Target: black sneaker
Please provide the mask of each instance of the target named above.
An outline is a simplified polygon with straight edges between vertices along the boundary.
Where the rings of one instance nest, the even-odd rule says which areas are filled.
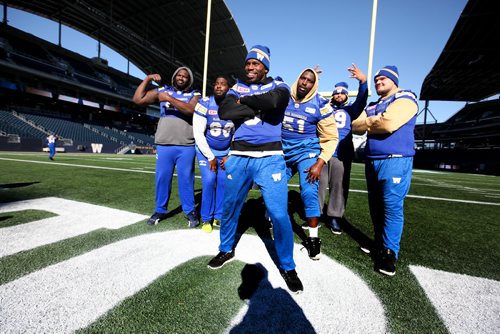
[[[187,221],[188,219],[188,224],[189,228],[195,228],[200,225],[200,223],[197,216],[196,215],[195,211],[193,211],[186,215]]]
[[[286,283],[290,291],[296,294],[303,292],[303,285],[296,272],[294,268],[293,270],[286,271],[282,270],[280,272]]]
[[[384,249],[381,254],[381,256],[379,260],[378,271],[383,274],[390,276],[394,276],[396,272],[395,264],[396,260],[396,257],[395,252],[390,249]]]
[[[167,218],[167,214],[165,213],[160,213],[156,212],[148,219],[147,224],[150,225],[156,225],[161,221],[166,219]]]
[[[342,233],[341,228],[336,218],[332,218],[330,222],[329,228],[332,233],[338,235],[340,235]]]
[[[318,237],[308,237],[302,244],[307,251],[309,256],[312,260],[319,260],[321,255],[320,251],[321,243],[321,239]]]
[[[208,268],[213,269],[218,269],[225,265],[225,264],[230,262],[235,259],[234,258],[234,251],[228,252],[224,252],[220,251],[215,257],[210,260],[208,264]]]

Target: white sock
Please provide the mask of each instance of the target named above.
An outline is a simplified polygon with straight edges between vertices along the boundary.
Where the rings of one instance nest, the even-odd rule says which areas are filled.
[[[318,227],[309,227],[309,236],[312,238],[318,237]]]

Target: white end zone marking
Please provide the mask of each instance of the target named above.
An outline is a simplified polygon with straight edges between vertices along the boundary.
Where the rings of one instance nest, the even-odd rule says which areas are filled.
[[[493,280],[431,269],[419,266],[410,266],[410,269],[415,276],[445,324],[450,333],[498,333],[500,329],[500,282]]]
[[[47,211],[57,214],[58,216],[0,229],[0,257],[9,255],[83,234],[100,228],[117,229],[137,222],[148,218],[146,216],[125,211],[54,197],[43,198],[2,204],[0,207],[0,213],[26,210],[31,209]]]
[[[178,230],[138,236],[117,242],[35,272],[4,285],[0,286],[0,327],[6,332],[69,332],[88,326],[100,316],[148,285],[160,276],[177,266],[196,257],[215,254],[219,241],[219,233],[206,234],[199,230]],[[294,254],[297,264],[297,270],[305,286],[304,293],[292,296],[286,293],[288,301],[293,300],[300,308],[317,333],[346,332],[365,333],[369,332],[386,333],[386,324],[384,310],[380,301],[362,280],[346,268],[325,256],[319,261],[311,261],[296,245]],[[273,289],[288,290],[260,239],[251,235],[244,235],[236,248],[236,258],[247,263],[261,263],[268,271],[268,279]],[[273,312],[268,312],[260,318],[258,323],[272,323],[277,328],[281,325],[275,321]],[[275,306],[281,301],[268,298],[263,307]],[[245,306],[231,323],[236,324],[241,320],[245,312]],[[263,300],[266,292],[259,289],[255,295]]]

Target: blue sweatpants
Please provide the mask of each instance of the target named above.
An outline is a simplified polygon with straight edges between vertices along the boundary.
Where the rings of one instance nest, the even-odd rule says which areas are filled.
[[[226,173],[223,212],[220,231],[220,241],[219,250],[223,252],[229,252],[233,249],[239,216],[247,195],[254,182],[258,185],[264,200],[268,214],[273,221],[273,232],[276,250],[282,269],[287,271],[295,268],[293,257],[293,250],[294,244],[292,227],[287,210],[288,192],[285,161],[281,155],[277,155],[259,158],[232,155],[225,163]]]
[[[287,160],[287,180],[289,181],[294,174],[298,172],[299,174],[300,192],[305,212],[306,218],[320,217],[321,214],[319,205],[318,194],[319,182],[317,181],[309,183],[306,178],[309,173],[304,171],[317,162],[317,156],[309,159],[309,154],[302,154],[300,158],[294,163],[289,163]]]
[[[399,158],[375,159],[367,159],[365,166],[365,171],[367,182],[368,196],[370,212],[374,228],[376,246],[390,249],[395,252],[397,259],[400,248],[400,242],[403,230],[404,222],[404,199],[408,193],[410,187],[412,172],[413,157],[403,157]]]
[[[208,222],[214,219],[221,220],[223,210],[224,188],[226,174],[225,170],[220,168],[220,162],[224,156],[219,157],[215,157],[218,166],[217,173],[211,172],[209,163],[205,156],[198,150],[196,153],[200,170],[202,183],[201,218],[203,222]]]
[[[175,166],[177,167],[178,181],[178,191],[183,212],[187,214],[191,212],[195,209],[194,194],[194,170],[195,146],[167,146],[157,145],[155,185],[156,195],[156,206],[155,211],[159,213],[168,213],[168,203],[172,187],[172,180]]]
[[[50,143],[48,144],[49,152],[49,158],[53,158],[55,156],[56,150],[56,144],[54,143]]]

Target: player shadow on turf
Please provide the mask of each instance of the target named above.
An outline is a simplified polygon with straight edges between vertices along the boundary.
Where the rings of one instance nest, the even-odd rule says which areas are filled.
[[[307,221],[305,214],[304,207],[300,193],[300,192],[291,189],[288,193],[288,211],[292,226],[293,232],[303,241],[307,240],[307,235],[302,227],[302,223]],[[295,214],[299,214],[298,215],[301,221],[297,222],[295,219]]]
[[[306,317],[303,311],[286,290],[279,288],[273,288],[268,279],[268,273],[266,269],[261,263],[254,264],[246,264],[241,273],[242,280],[241,284],[238,288],[238,294],[241,300],[247,300],[248,310],[241,321],[228,332],[232,334],[243,333],[315,333],[313,326]]]
[[[15,188],[26,187],[31,185],[40,183],[40,181],[36,181],[32,182],[26,182],[14,183],[4,184],[0,184],[0,189],[8,189]]]
[[[195,188],[195,211],[198,217],[200,217],[201,201],[202,196],[201,192],[202,190],[200,189],[196,190]],[[166,218],[162,219],[162,222],[168,222],[168,219],[173,217],[177,215],[178,214],[183,214],[182,205],[180,205],[171,210],[166,214]]]
[[[243,235],[249,228],[253,228],[254,230],[262,241],[271,258],[277,267],[280,268],[279,259],[276,252],[272,231],[272,225],[265,217],[265,206],[262,197],[255,199],[248,199],[243,206],[240,215],[236,232],[233,249],[237,249],[237,245]]]
[[[270,256],[277,268],[280,268],[280,262],[276,252],[272,231],[272,223],[265,218],[265,206],[262,197],[255,199],[248,199],[243,206],[241,212],[236,233],[234,247],[235,250],[242,236],[249,228],[253,228],[264,244]],[[305,216],[300,193],[292,190],[288,194],[288,209],[293,231],[302,241],[306,240],[307,236],[302,228],[295,220],[294,213],[298,213],[301,219],[305,220]]]
[[[351,239],[358,243],[359,246],[365,248],[372,250],[374,247],[374,240],[369,237],[363,232],[359,229],[353,225],[344,217],[343,217],[340,222],[341,227],[343,232],[347,234]]]

